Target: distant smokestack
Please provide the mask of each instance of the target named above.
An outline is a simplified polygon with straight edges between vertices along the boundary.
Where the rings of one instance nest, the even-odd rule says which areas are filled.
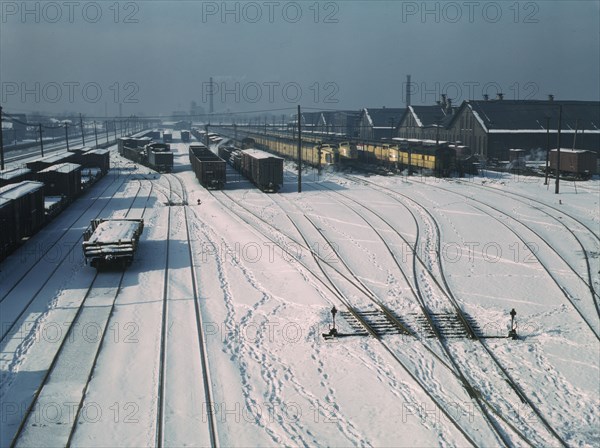
[[[489,95],[487,94],[485,94],[483,95],[484,101],[488,101],[489,99]]]
[[[554,96],[553,94],[549,94],[548,97],[548,101],[554,101]]]
[[[497,99],[499,100],[503,100],[504,96],[504,94],[502,93],[498,93],[497,95]]]
[[[211,115],[214,111],[213,96],[213,79],[214,78],[210,77],[209,94],[209,113],[211,113]]]
[[[411,106],[411,75],[407,75],[406,90],[406,107]]]

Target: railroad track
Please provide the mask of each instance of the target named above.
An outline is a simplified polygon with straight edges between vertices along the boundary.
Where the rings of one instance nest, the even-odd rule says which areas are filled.
[[[432,186],[436,188],[470,200],[493,210],[498,213],[505,216],[514,222],[526,228],[543,242],[547,248],[554,254],[567,266],[574,276],[578,278],[588,289],[598,317],[600,317],[600,297],[593,287],[593,278],[591,272],[588,252],[574,232],[558,219],[554,217],[553,218],[565,226],[577,241],[581,248],[587,267],[589,282],[584,279],[579,273],[565,258],[562,254],[553,247],[547,239],[522,220],[514,217],[494,206],[461,193],[435,185]],[[573,299],[566,288],[542,259],[535,251],[530,251],[544,270],[553,281],[566,299],[596,337],[600,341],[600,330],[586,316],[586,312]],[[501,224],[511,232],[527,247],[527,243],[520,233],[493,214],[475,205],[470,205],[474,208],[492,218]],[[409,197],[394,190],[387,189],[407,198]],[[585,227],[585,224],[571,217],[581,225]],[[377,186],[381,189],[387,187]]]
[[[523,390],[512,377],[493,352],[489,348],[483,339],[478,336],[476,332],[470,331],[471,336],[478,341],[484,349],[486,354],[493,360],[494,364],[498,367],[505,377],[507,382],[518,396],[520,400],[529,406],[547,429],[563,446],[567,446],[565,440],[557,433],[549,422],[545,418],[537,407],[528,397]],[[455,310],[459,315],[463,316],[461,320],[465,323],[466,326],[470,326],[468,317],[464,314],[449,285],[441,262],[443,258],[439,252],[440,244],[436,243],[437,250],[436,255],[440,263],[440,271],[441,279],[445,287],[442,291],[445,291]],[[429,211],[411,198],[392,190],[373,183],[373,184],[382,189],[391,191],[394,194],[400,195],[413,202],[416,206],[421,207],[434,223],[437,230],[436,233],[439,237],[441,233],[438,222]],[[372,212],[385,222],[394,230],[395,228],[370,208],[365,205],[358,203],[363,207]],[[416,223],[416,218],[411,210],[402,201],[398,201],[394,196],[389,196],[402,204],[413,216]],[[436,280],[432,272],[430,272],[432,280]],[[335,193],[346,196],[334,190]],[[422,266],[426,267],[425,263],[421,262]],[[417,254],[416,248],[413,253]],[[362,183],[366,181],[359,179]],[[354,202],[359,202],[351,198]],[[414,256],[414,261],[418,258]],[[372,183],[370,181],[365,182]]]
[[[539,211],[552,219],[558,223],[570,233],[579,246],[585,259],[588,281],[583,280],[575,268],[571,267],[573,271],[581,280],[585,282],[590,290],[595,306],[598,317],[600,317],[600,296],[594,286],[593,276],[590,263],[588,250],[572,228],[566,224],[561,218],[565,216],[588,233],[596,242],[600,243],[600,237],[582,221],[567,213],[560,209],[535,199],[517,193],[506,191],[500,192],[496,189],[489,186],[461,181],[460,183],[472,186],[499,194],[509,194],[518,201]],[[558,217],[539,206],[531,204],[536,203],[544,207],[550,208],[562,214]],[[536,233],[539,238],[545,241],[539,234],[529,227],[531,231]],[[565,263],[570,264],[559,254]],[[598,191],[591,188],[590,191]]]
[[[50,365],[42,378],[40,386],[36,390],[10,443],[10,447],[38,445],[41,441],[48,446],[70,446],[74,434],[76,430],[90,382],[110,324],[115,306],[126,271],[118,273],[112,272],[101,274],[97,269],[92,280]],[[56,405],[59,401],[70,406],[67,413],[61,413],[61,422],[51,421],[55,424],[50,432],[44,429],[49,425],[38,421],[40,416],[35,412],[36,408],[51,404]],[[76,336],[74,332],[91,324],[98,325],[100,321],[104,323],[98,338],[92,341],[82,335]],[[127,210],[126,217],[131,212],[142,188],[141,181],[140,186]],[[142,217],[152,193],[152,186],[150,186],[143,210]],[[60,387],[64,381],[68,381],[68,391]],[[78,369],[72,369],[75,364]],[[89,366],[88,370],[83,366]]]
[[[325,277],[325,281],[306,264],[300,260],[296,260],[312,274],[314,278],[333,294],[352,316],[365,330],[369,334],[379,341],[384,348],[438,406],[446,416],[473,445],[478,445],[474,441],[458,423],[448,414],[439,398],[432,394],[419,378],[413,374],[407,364],[383,338],[381,334],[372,325],[354,306],[332,278],[324,269],[322,265],[332,266],[317,253],[311,249],[310,244],[299,228],[295,225],[302,238],[303,242],[302,246],[309,250],[317,263],[321,272]],[[282,243],[266,233],[242,215],[235,212],[234,215],[252,227],[269,240],[283,248],[285,247]],[[510,422],[497,412],[495,416],[500,419],[525,442],[531,446],[536,446]],[[437,358],[456,378],[461,379],[452,368],[437,356],[433,350],[424,345],[428,352],[433,353]],[[240,203],[230,198],[235,203],[262,221],[261,217],[255,214]],[[289,236],[268,223],[264,223],[295,242],[300,244]],[[497,442],[511,445],[502,436],[498,436]],[[497,427],[490,420],[488,415],[488,421],[496,435]],[[337,270],[338,275],[344,277],[348,282],[353,281]],[[478,396],[477,392],[471,388],[471,396]],[[361,285],[356,285],[358,289],[364,290]],[[493,410],[488,402],[487,407]],[[218,199],[228,209],[227,205]],[[368,290],[364,295],[369,296]],[[464,385],[469,383],[460,382]],[[216,194],[212,193],[215,198]]]
[[[415,247],[418,243],[418,235],[413,252],[414,289],[411,285],[411,292],[419,302],[421,309],[438,340],[440,340],[458,378],[465,386],[470,395],[477,401],[481,400],[480,408],[485,412],[483,405],[487,406],[496,417],[502,420],[511,427],[520,438],[529,443],[527,437],[513,426],[488,400],[482,398],[481,394],[471,385],[464,372],[456,360],[456,356],[451,353],[441,329],[436,325],[439,313],[430,311],[418,280],[419,276],[416,268],[418,260],[422,267],[430,275],[441,291],[445,293],[461,323],[464,327],[465,335],[482,342],[470,326],[468,317],[464,313],[454,297],[446,280],[442,267],[440,265],[440,272],[446,288],[446,292],[435,279],[433,272],[429,271],[426,264],[421,260]],[[527,403],[543,425],[555,439],[566,447],[566,442],[560,437],[535,406],[525,395],[522,390],[507,373],[493,354],[485,346],[483,355],[488,354],[493,363],[502,373],[506,381],[521,402]],[[326,187],[322,184],[318,184],[334,193],[342,196],[369,211],[380,219],[408,245],[408,241],[388,221],[371,208],[340,192]],[[387,248],[406,281],[408,282],[408,276],[404,273],[404,269],[398,261],[389,244],[385,239],[380,231],[375,228],[364,216],[353,208],[346,205],[366,223],[379,237]],[[414,212],[407,208],[409,212],[413,215],[413,219],[417,222]],[[440,247],[440,243],[436,241],[436,248]],[[437,255],[440,260],[441,255],[438,250]],[[520,421],[521,426],[527,422]],[[497,428],[500,434],[501,429]],[[506,439],[505,443],[510,444]],[[436,224],[436,229],[440,227]],[[417,233],[419,228],[417,223]],[[437,233],[439,239],[439,229]],[[357,281],[361,280],[356,277]]]
[[[194,319],[196,327],[196,338],[202,376],[202,387],[205,399],[205,406],[214,404],[206,340],[206,336],[200,306],[199,290],[193,246],[191,235],[187,201],[187,192],[182,181],[178,176],[171,174],[164,176],[168,183],[170,193],[168,199],[168,235],[166,253],[162,307],[162,315],[158,388],[156,446],[159,447],[173,445],[174,441],[170,440],[170,423],[165,417],[165,412],[171,399],[168,394],[167,388],[169,381],[177,382],[170,369],[168,354],[171,344],[181,343],[181,341],[170,342],[168,329],[175,321],[171,316],[171,296],[169,288],[170,261],[169,250],[172,230],[172,214],[176,211],[183,214],[183,219],[185,223],[185,236],[187,244],[189,260],[192,298],[194,309]],[[208,439],[211,447],[219,447],[216,416],[213,412],[207,412],[207,421]],[[174,183],[180,187],[180,191],[175,192]],[[199,440],[189,442],[197,444]],[[178,197],[179,201],[175,200],[174,196]]]

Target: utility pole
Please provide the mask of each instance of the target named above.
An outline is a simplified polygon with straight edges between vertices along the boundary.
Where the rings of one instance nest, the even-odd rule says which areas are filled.
[[[116,120],[113,120],[114,131],[115,141],[117,140],[117,133]]]
[[[43,131],[42,130],[42,125],[41,123],[38,125],[39,129],[40,143],[41,151],[41,157],[44,157],[43,137],[42,136]]]
[[[302,189],[301,177],[302,175],[302,150],[301,127],[301,108],[298,104],[297,118],[298,126],[298,193],[301,193]]]
[[[2,121],[2,108],[0,105],[0,170],[4,170],[5,168],[4,153],[3,142]]]
[[[558,131],[557,140],[557,161],[556,168],[557,172],[556,173],[555,190],[555,194],[559,194],[559,184],[560,172],[561,150],[561,131],[562,109],[562,105],[559,106],[558,128],[557,133]]]
[[[98,147],[98,139],[96,123],[94,120],[94,131],[96,147]]]
[[[550,150],[550,135],[549,131],[550,121],[550,116],[547,116],[546,118],[547,138],[545,166],[545,180],[544,185],[548,185],[549,156]]]
[[[65,129],[66,141],[67,151],[69,151],[69,147],[68,132],[68,124],[65,120]]]
[[[84,130],[83,125],[82,116],[80,112],[79,116],[80,122],[81,135],[82,141],[82,146],[85,146]]]
[[[106,141],[108,144],[109,140],[109,134],[108,125],[108,121],[105,121],[104,124],[106,135]]]

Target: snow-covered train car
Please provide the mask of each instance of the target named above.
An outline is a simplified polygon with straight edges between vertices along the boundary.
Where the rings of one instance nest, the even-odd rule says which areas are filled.
[[[94,219],[84,234],[83,243],[83,250],[86,260],[91,266],[96,267],[115,265],[122,267],[126,267],[132,263],[139,239],[143,231],[144,223],[142,219]]]

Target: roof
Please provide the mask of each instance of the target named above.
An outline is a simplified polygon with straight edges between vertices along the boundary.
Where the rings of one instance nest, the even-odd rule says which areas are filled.
[[[31,162],[42,162],[46,164],[52,165],[60,162],[67,159],[72,156],[72,153],[66,152],[64,153],[50,155],[33,161]]]
[[[593,151],[579,149],[575,149],[561,148],[560,150],[561,152],[570,153],[574,153],[579,154],[584,153],[588,153],[597,154]],[[551,149],[550,153],[551,152],[557,152],[557,149]]]
[[[64,173],[68,173],[79,170],[81,169],[81,165],[72,163],[61,163],[63,164],[59,164],[53,165],[43,170],[39,171],[39,174],[43,173],[54,172]]]
[[[44,184],[40,182],[30,181],[24,181],[22,182],[8,185],[0,188],[0,197],[7,199],[17,199],[30,193],[38,190],[44,187]]]
[[[93,154],[104,155],[109,153],[111,151],[107,149],[95,149],[87,152],[86,155]]]
[[[548,116],[550,120],[550,129],[557,129],[559,106],[562,106],[561,127],[561,132],[574,133],[576,128],[580,131],[600,133],[600,101],[562,101],[520,100],[469,100],[462,103],[461,108],[468,107],[472,110],[474,115],[485,130],[492,133],[511,133],[520,132],[524,133],[539,132],[546,132],[546,121]]]
[[[446,126],[453,116],[452,112],[456,110],[456,107],[449,110],[440,105],[433,105],[431,106],[409,106],[406,113],[411,113],[420,127],[427,127],[439,125],[440,126]]]
[[[17,168],[7,169],[3,171],[0,171],[0,179],[7,180],[13,179],[18,177],[24,175],[31,173],[31,169],[25,168],[15,167]]]
[[[257,159],[263,159],[270,158],[281,159],[281,157],[274,156],[274,155],[265,151],[260,150],[256,149],[248,149],[240,151],[244,153],[245,153]]]
[[[396,127],[407,109],[401,108],[367,108],[362,110],[364,114],[366,114],[370,125],[379,128],[385,128]]]

